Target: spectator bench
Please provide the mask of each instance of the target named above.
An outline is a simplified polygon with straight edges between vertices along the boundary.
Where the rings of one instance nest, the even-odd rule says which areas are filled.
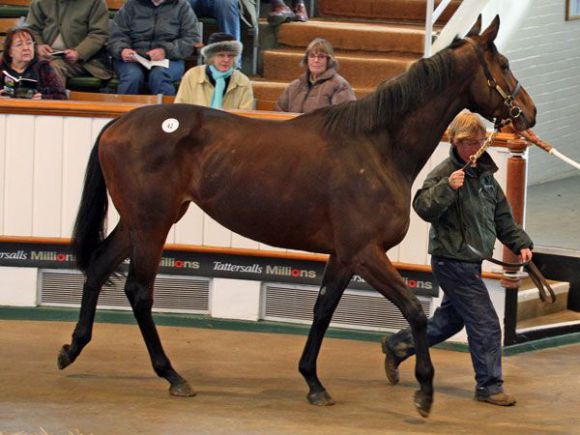
[[[0,46],[3,46],[6,33],[9,29],[17,25],[22,17],[27,17],[29,6],[32,0],[0,0]],[[115,78],[107,81],[92,77],[76,77],[67,80],[67,88],[75,90],[91,91],[96,92],[115,92],[119,81]],[[252,63],[251,69],[254,74],[257,68],[258,36],[258,32],[251,32],[254,41],[251,59]],[[111,18],[122,7],[126,0],[106,0]],[[217,29],[217,23],[215,19],[206,17],[198,17],[200,25],[199,32],[203,35],[203,30],[205,26],[210,26]],[[186,69],[196,65],[200,62],[199,55],[186,59]]]

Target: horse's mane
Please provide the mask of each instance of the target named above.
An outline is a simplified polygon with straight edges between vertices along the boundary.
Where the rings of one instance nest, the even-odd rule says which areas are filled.
[[[332,132],[339,130],[353,134],[360,133],[370,133],[380,129],[388,129],[393,123],[407,112],[414,109],[425,102],[429,98],[446,87],[451,79],[455,64],[455,58],[451,50],[464,43],[463,39],[456,38],[450,46],[429,58],[422,59],[412,64],[406,73],[402,74],[395,78],[382,82],[374,92],[359,100],[327,108],[324,117],[324,126],[327,131]]]

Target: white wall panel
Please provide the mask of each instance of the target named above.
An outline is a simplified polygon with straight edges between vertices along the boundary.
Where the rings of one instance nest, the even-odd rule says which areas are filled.
[[[26,306],[31,307],[37,305],[37,287],[38,269],[34,268],[18,267],[0,267],[0,305],[13,306]]]
[[[209,216],[205,214],[204,225],[203,244],[207,246],[230,247],[232,246],[232,232],[226,228]]]
[[[34,188],[33,201],[33,222],[32,235],[38,237],[60,237],[62,216],[63,170],[62,164],[63,160],[63,118],[51,116],[38,116],[36,120],[36,127],[34,133],[34,173],[33,184]]]
[[[204,212],[194,203],[190,203],[187,213],[182,218],[175,226],[175,243],[182,244],[190,244],[199,245],[203,244]]]
[[[281,252],[287,251],[286,249],[273,246],[265,244],[266,243],[259,243],[259,249],[264,250],[278,251]]]
[[[4,215],[4,234],[28,236],[32,235],[34,155],[35,116],[27,116],[8,115],[6,126],[5,182]]]
[[[63,219],[61,226],[61,237],[70,237],[80,200],[88,158],[93,145],[92,119],[85,118],[68,117],[64,118],[63,133],[63,150],[64,154],[63,165],[63,209],[62,213]]]
[[[232,247],[234,248],[255,249],[259,249],[259,242],[253,240],[246,237],[240,235],[234,232],[232,232]]]
[[[399,248],[399,257],[398,261],[406,263],[419,264],[426,264],[427,260],[427,254],[428,234],[429,224],[421,219],[413,209],[411,204],[410,223],[408,232],[405,238]],[[422,185],[424,180],[433,167],[433,157],[425,165],[418,175],[412,187],[411,201],[417,191]]]

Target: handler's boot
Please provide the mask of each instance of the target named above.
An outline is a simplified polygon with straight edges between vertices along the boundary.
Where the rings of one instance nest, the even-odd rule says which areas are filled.
[[[509,395],[502,391],[495,394],[489,395],[488,396],[480,395],[476,393],[475,398],[478,401],[489,403],[494,405],[503,406],[512,406],[516,404],[516,400],[514,396]]]
[[[390,344],[387,336],[383,336],[381,340],[382,346],[382,350],[385,355],[385,360],[384,365],[387,378],[392,385],[396,385],[399,381],[399,373],[398,366],[401,361],[397,358],[394,350]]]

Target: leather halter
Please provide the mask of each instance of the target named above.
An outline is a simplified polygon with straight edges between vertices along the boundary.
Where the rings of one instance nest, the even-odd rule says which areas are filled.
[[[503,99],[503,104],[507,106],[510,120],[514,120],[521,116],[524,116],[520,107],[513,102],[521,89],[521,84],[516,79],[516,86],[512,93],[510,94],[501,87],[493,77],[484,56],[483,51],[476,42],[469,38],[464,39],[471,44],[474,48],[487,80],[488,87],[498,92]],[[506,119],[502,119],[502,118],[483,115],[483,116],[495,125],[496,129],[510,122]]]

